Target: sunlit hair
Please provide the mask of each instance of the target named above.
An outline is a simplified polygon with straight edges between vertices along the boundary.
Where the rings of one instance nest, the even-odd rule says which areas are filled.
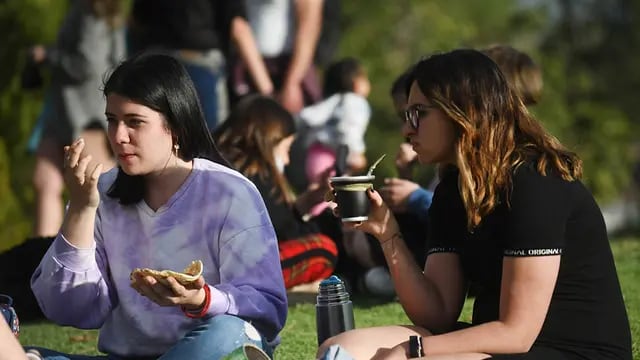
[[[295,123],[291,114],[273,99],[258,95],[251,95],[240,100],[228,118],[213,134],[217,144],[228,160],[247,177],[257,176],[263,180],[268,178],[274,181],[277,187],[274,191],[278,196],[280,200],[289,203],[293,201],[293,197],[289,189],[288,183],[283,175],[277,169],[274,156],[274,149],[282,140],[291,135],[295,134]]]
[[[532,105],[537,103],[541,96],[543,85],[542,73],[540,68],[529,55],[510,46],[506,45],[495,45],[481,51],[491,58],[498,66],[505,76],[507,80],[518,94],[526,105]]]
[[[582,163],[575,153],[569,151],[536,120],[509,86],[502,73],[494,62],[479,51],[462,49],[431,56],[419,62],[414,69],[407,90],[415,82],[428,100],[438,107],[454,122],[456,134],[455,147],[456,165],[459,171],[459,189],[467,212],[469,230],[471,230],[504,199],[508,205],[514,170],[525,162],[534,162],[539,173],[546,175],[550,171],[569,181],[580,179],[582,172]]]

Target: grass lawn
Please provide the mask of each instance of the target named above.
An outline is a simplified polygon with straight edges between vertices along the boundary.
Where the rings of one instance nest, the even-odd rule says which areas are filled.
[[[279,360],[287,360],[314,359],[316,344],[314,298],[301,296],[295,299],[296,304],[290,305],[288,320],[282,334],[282,344],[276,351],[275,357]],[[612,245],[630,319],[633,341],[634,359],[640,359],[640,281],[636,280],[640,277],[640,239],[635,238],[614,239]],[[23,344],[41,346],[71,353],[98,354],[96,347],[97,331],[85,331],[68,328],[63,328],[47,323],[23,324],[20,339]],[[361,327],[380,325],[409,323],[399,303],[381,304],[368,299],[358,298],[355,301],[355,314],[356,326]],[[470,302],[466,303],[462,318],[468,321],[470,317]]]

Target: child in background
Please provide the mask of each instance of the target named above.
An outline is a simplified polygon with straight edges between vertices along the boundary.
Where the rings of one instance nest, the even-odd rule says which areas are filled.
[[[324,194],[329,190],[328,179],[331,170],[326,171],[322,180],[296,196],[291,193],[288,182],[283,175],[284,166],[289,163],[290,147],[296,135],[295,121],[290,113],[276,101],[270,98],[258,95],[248,95],[239,101],[229,117],[217,130],[214,135],[218,147],[229,161],[242,173],[254,183],[262,196],[277,235],[280,258],[286,288],[294,290],[317,289],[318,283],[332,274],[337,261],[338,253],[335,241],[340,240],[332,238],[315,222],[314,218],[304,219],[310,208],[318,203],[324,203]],[[334,222],[340,221],[334,218]]]
[[[348,153],[346,161],[346,172],[353,174],[360,172],[366,168],[367,162],[365,155],[365,147],[364,136],[369,123],[371,112],[370,106],[366,98],[370,91],[370,83],[366,73],[359,61],[353,58],[346,58],[330,65],[326,70],[324,86],[325,99],[317,104],[304,108],[299,115],[299,121],[300,145],[305,149],[306,157],[304,161],[304,167],[308,184],[317,182],[322,174],[335,164],[337,149],[342,145],[347,145]],[[316,215],[326,208],[326,204],[321,204],[312,210],[311,215]]]

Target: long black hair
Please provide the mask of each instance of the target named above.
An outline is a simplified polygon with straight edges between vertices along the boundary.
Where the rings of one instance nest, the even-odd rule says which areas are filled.
[[[174,138],[174,142],[179,145],[178,156],[185,161],[190,161],[197,157],[204,158],[228,166],[230,166],[218,150],[206,124],[201,106],[194,86],[186,70],[181,63],[169,55],[159,54],[143,53],[123,62],[115,69],[106,82],[103,91],[105,97],[113,93],[120,95],[163,114],[169,128]],[[145,183],[142,175],[131,176],[127,174],[120,168],[116,179],[106,195],[119,199],[120,203],[127,205],[136,203],[143,199],[145,191]]]

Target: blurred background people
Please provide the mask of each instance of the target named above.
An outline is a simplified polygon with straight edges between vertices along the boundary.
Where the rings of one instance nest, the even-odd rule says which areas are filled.
[[[229,111],[229,102],[226,81],[227,58],[232,47],[246,66],[247,72],[256,91],[262,94],[271,94],[274,88],[255,41],[253,33],[247,19],[247,15],[243,1],[210,0],[191,0],[183,2],[171,0],[133,0],[131,12],[129,36],[130,53],[136,53],[142,51],[159,51],[166,52],[180,60],[186,68],[196,87],[209,129],[213,131],[227,116]]]
[[[124,33],[121,4],[121,0],[72,0],[66,17],[59,32],[56,43],[50,46],[39,45],[33,46],[30,51],[31,62],[51,68],[51,81],[42,115],[42,137],[38,140],[36,135],[37,150],[33,179],[35,194],[35,213],[33,235],[37,237],[55,236],[62,222],[63,212],[62,194],[64,187],[62,172],[63,146],[79,136],[84,138],[87,146],[85,152],[92,155],[93,161],[103,163],[106,170],[115,165],[106,140],[105,130],[106,126],[104,113],[105,101],[100,91],[104,74],[125,57]]]
[[[353,287],[353,291],[359,291],[363,276],[368,270],[384,264],[384,258],[375,258],[371,242],[362,231],[344,228],[340,220],[327,210],[315,216],[310,210],[318,204],[324,204],[324,195],[329,189],[328,179],[333,173],[333,168],[329,167],[309,186],[295,195],[282,171],[289,162],[291,146],[297,136],[295,122],[291,114],[274,99],[258,95],[250,95],[240,100],[232,112],[230,117],[215,133],[215,140],[222,152],[233,165],[254,183],[260,192],[266,205],[278,238],[282,268],[286,287],[292,290],[317,291],[318,282],[335,272]]]
[[[323,16],[323,0],[239,0],[245,3],[247,10],[247,17],[251,27],[256,36],[256,42],[260,53],[265,62],[271,79],[274,85],[274,94],[284,107],[293,114],[298,113],[301,109],[322,99],[321,89],[314,64],[314,56],[322,30]],[[234,97],[240,97],[261,90],[247,75],[247,62],[241,57],[235,60],[230,86]],[[337,8],[334,3],[330,10]],[[323,53],[323,59],[328,56]]]
[[[293,194],[283,172],[284,168],[289,162],[289,151],[296,134],[296,126],[292,115],[274,99],[258,95],[250,95],[240,100],[232,112],[229,119],[215,132],[216,143],[226,157],[234,166],[254,183],[262,195],[277,235],[282,269],[286,288],[290,289],[303,284],[310,284],[308,288],[317,289],[318,282],[332,274],[337,262],[338,252],[335,239],[325,234],[313,218],[307,215],[313,206],[324,201],[324,194],[329,190],[328,179],[332,169],[328,169],[318,180],[297,196]]]
[[[404,142],[399,145],[394,162],[398,177],[384,178],[384,185],[378,190],[381,196],[395,215],[406,242],[418,265],[423,266],[426,259],[427,218],[427,214],[433,198],[433,188],[437,179],[430,180],[433,185],[422,187],[414,178],[414,169],[417,162],[417,155],[408,142]],[[406,107],[408,82],[412,67],[397,78],[391,86],[391,96],[396,114],[398,113],[400,129],[404,122],[404,111]],[[376,247],[380,252],[380,248]]]
[[[367,100],[371,87],[367,74],[361,63],[356,58],[344,58],[329,65],[326,70],[324,78],[324,89],[325,99],[318,103],[304,108],[299,114],[298,119],[299,137],[293,148],[292,157],[292,166],[288,168],[287,174],[297,189],[304,188],[307,183],[317,182],[319,175],[335,164],[338,148],[343,144],[347,149],[345,172],[349,174],[358,174],[366,168],[367,162],[365,155],[365,133],[370,121],[371,109]],[[314,214],[318,214],[324,207],[314,208]]]

